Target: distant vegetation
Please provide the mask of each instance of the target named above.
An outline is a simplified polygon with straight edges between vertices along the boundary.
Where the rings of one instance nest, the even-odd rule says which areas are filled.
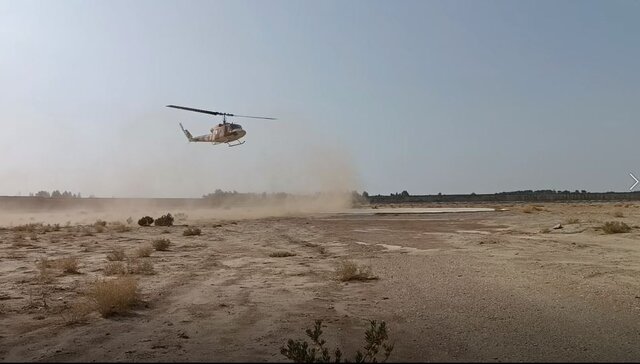
[[[406,190],[399,193],[392,193],[388,195],[369,195],[366,191],[362,193],[362,197],[368,200],[369,203],[379,204],[390,203],[405,203],[410,202],[414,203],[427,202],[492,202],[499,201],[503,202],[514,201],[576,201],[581,200],[585,201],[592,200],[600,201],[623,200],[640,200],[640,191],[630,192],[589,192],[585,190],[577,190],[573,191],[565,190],[524,190],[486,194],[478,194],[474,193],[466,194],[454,194],[448,195],[440,193],[432,195],[411,195]]]
[[[56,198],[81,198],[81,194],[79,193],[73,193],[68,191],[60,192],[59,190],[55,190],[50,193],[47,191],[42,190],[36,193],[30,193],[29,196],[32,197]]]

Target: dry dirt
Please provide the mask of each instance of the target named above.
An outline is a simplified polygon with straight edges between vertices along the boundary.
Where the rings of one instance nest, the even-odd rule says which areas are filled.
[[[184,217],[173,227],[139,227],[134,220],[129,230],[109,224],[99,233],[93,225],[61,224],[58,231],[18,231],[16,222],[0,230],[0,361],[283,361],[279,348],[290,338],[302,338],[315,319],[325,320],[325,335],[331,349],[337,344],[350,357],[362,345],[367,319],[385,320],[395,347],[391,361],[640,361],[640,204],[558,203],[535,209],[516,204],[502,205],[506,211],[412,215],[315,215],[234,220]],[[87,286],[104,276],[107,253],[115,247],[124,248],[127,255],[161,237],[172,241],[169,251],[154,251],[146,260],[152,261],[156,275],[138,275],[142,301],[126,315],[103,318],[93,311],[81,323],[70,322],[74,304],[84,301]],[[345,258],[370,266],[378,280],[342,283],[333,278],[336,265]],[[79,257],[79,274],[65,274],[51,267],[49,282],[40,280],[36,262],[44,257],[52,260],[69,256]],[[623,221],[634,228],[628,233],[605,235],[599,228],[605,221]],[[30,222],[67,221],[68,212],[49,211],[46,216],[33,213]],[[201,228],[201,236],[182,236],[186,224]],[[278,250],[296,254],[288,257],[269,257]],[[130,214],[102,218],[124,222]]]

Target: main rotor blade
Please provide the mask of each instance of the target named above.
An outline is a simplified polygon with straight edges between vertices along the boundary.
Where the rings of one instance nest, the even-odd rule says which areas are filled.
[[[196,112],[208,114],[213,115],[219,115],[232,116],[232,114],[228,114],[214,111],[210,111],[206,110],[192,108],[174,105],[167,105],[167,107],[169,107],[179,109]]]
[[[234,117],[238,117],[251,118],[260,119],[277,120],[276,118],[266,117],[251,116],[237,115],[229,113],[225,113],[193,108],[174,105],[165,105],[168,107],[179,109],[196,112],[208,114],[213,115],[218,115]]]
[[[231,114],[227,114],[227,116],[242,117],[247,118],[264,119],[273,120],[277,120],[276,118],[266,117],[248,116],[239,115]]]

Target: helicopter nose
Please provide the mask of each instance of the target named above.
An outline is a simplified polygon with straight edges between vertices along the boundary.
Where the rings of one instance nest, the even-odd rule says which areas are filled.
[[[238,136],[238,138],[242,138],[246,133],[247,132],[242,129],[238,130],[237,129],[236,133]]]

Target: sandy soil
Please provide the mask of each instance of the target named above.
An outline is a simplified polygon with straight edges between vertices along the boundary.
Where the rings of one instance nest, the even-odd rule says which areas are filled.
[[[390,360],[394,361],[640,361],[640,204],[577,204],[553,203],[536,210],[516,204],[504,205],[505,211],[412,215],[314,215],[233,220],[186,216],[173,227],[150,227],[107,225],[102,233],[91,225],[77,225],[68,212],[22,215],[18,220],[36,222],[65,221],[57,231],[20,231],[15,222],[0,231],[0,361],[283,361],[279,348],[290,338],[302,338],[315,319],[323,319],[329,347],[337,345],[350,357],[362,345],[367,319],[385,320],[395,347]],[[137,275],[142,301],[126,315],[103,318],[93,311],[84,322],[72,323],[73,305],[84,300],[86,290],[97,279],[103,279],[107,253],[114,247],[123,247],[128,254],[158,238],[168,238],[173,243],[168,251],[154,251],[149,258],[157,274]],[[334,276],[336,264],[346,258],[369,266],[380,279],[363,282],[338,282]],[[44,256],[51,260],[73,255],[80,259],[80,274],[66,274],[52,268],[50,282],[39,280],[36,262]],[[606,221],[623,221],[635,228],[629,233],[605,235],[599,227]],[[182,236],[186,224],[202,228],[201,236]],[[274,251],[287,251],[297,255],[288,257],[269,257]],[[107,219],[123,221],[131,214],[111,215]]]

